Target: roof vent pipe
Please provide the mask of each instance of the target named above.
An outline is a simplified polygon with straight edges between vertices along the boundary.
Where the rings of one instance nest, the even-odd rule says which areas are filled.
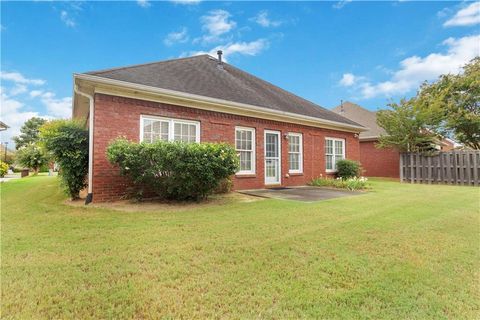
[[[341,100],[341,107],[340,114],[342,114],[342,116],[345,112],[343,104],[343,100]]]
[[[222,56],[223,52],[222,50],[218,50],[217,52],[218,58],[218,62],[220,66],[222,63]]]

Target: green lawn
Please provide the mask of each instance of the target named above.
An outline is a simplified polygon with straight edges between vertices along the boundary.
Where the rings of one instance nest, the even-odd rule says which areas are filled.
[[[246,203],[232,202],[212,207],[166,212],[125,212],[89,207],[74,207],[63,204],[65,199],[55,177],[33,177],[1,184],[2,318],[36,319],[41,318],[266,318],[283,318],[479,319],[480,234],[479,189],[467,187],[412,185],[381,181],[372,182],[373,190],[364,195],[325,201],[311,204],[277,200],[268,200]]]

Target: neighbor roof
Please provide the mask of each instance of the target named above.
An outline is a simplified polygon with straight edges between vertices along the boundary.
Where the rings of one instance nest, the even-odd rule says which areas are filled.
[[[346,101],[343,104],[332,109],[335,113],[339,114],[353,121],[354,121],[367,128],[368,130],[360,133],[359,138],[362,139],[374,139],[378,138],[381,134],[385,134],[385,130],[379,126],[376,122],[376,112],[370,111],[354,103]]]
[[[98,71],[89,72],[85,74],[116,80],[186,93],[193,94],[271,109],[278,111],[286,112],[328,120],[350,125],[359,126],[359,124],[342,116],[295,95],[224,62],[223,61],[221,69],[217,59],[206,54],[197,56],[124,67]]]

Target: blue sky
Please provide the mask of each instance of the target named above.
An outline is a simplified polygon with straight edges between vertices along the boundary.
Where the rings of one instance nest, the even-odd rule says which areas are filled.
[[[389,101],[412,96],[421,81],[435,79],[440,73],[457,72],[461,66],[480,53],[480,2],[412,2],[408,1],[382,2],[222,2],[188,1],[72,2],[1,2],[1,120],[13,127],[1,136],[2,143],[15,135],[23,122],[34,115],[51,118],[68,117],[71,112],[72,73],[180,57],[223,49],[228,62],[324,107],[331,108],[339,104],[341,99],[353,101],[372,110],[384,108]]]

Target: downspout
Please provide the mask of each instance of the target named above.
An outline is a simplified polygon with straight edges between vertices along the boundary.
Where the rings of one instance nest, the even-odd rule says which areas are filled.
[[[89,99],[89,151],[88,174],[88,193],[86,198],[85,205],[89,204],[93,198],[93,141],[94,129],[93,131],[94,123],[94,97],[86,93],[80,91],[76,84],[74,87],[74,92]]]

